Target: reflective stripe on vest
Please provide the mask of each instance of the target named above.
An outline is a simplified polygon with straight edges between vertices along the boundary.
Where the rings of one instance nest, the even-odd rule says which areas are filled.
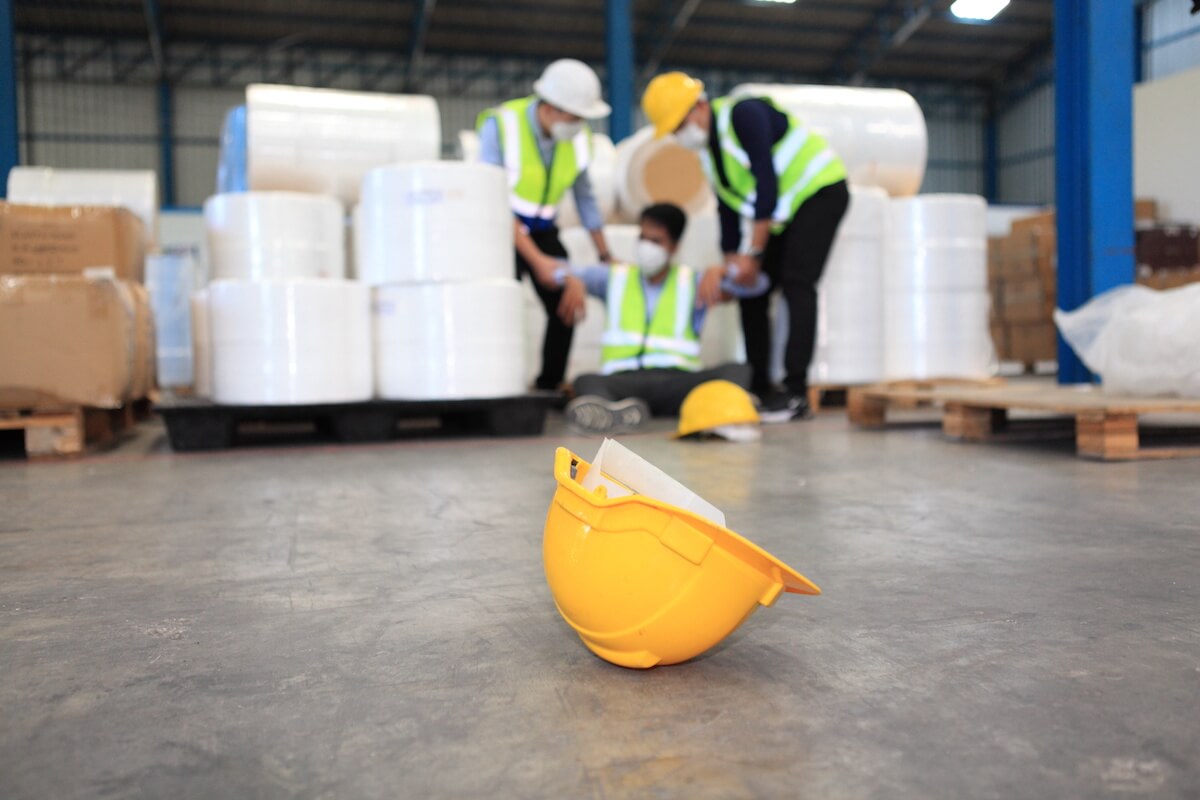
[[[529,117],[529,108],[537,99],[529,97],[507,102],[480,115],[478,129],[487,119],[496,118],[505,169],[508,177],[510,204],[514,212],[524,217],[551,220],[555,219],[557,206],[568,189],[573,186],[579,174],[587,168],[591,158],[591,132],[586,127],[570,141],[556,143],[549,169],[543,160],[534,129]]]
[[[606,374],[648,368],[674,368],[694,372],[700,369],[700,343],[693,327],[696,287],[694,270],[683,266],[671,266],[652,317],[647,322],[646,299],[639,268],[628,265],[615,265],[610,272],[606,301],[606,326],[602,339],[602,373]]]
[[[793,116],[781,111],[787,116],[789,127],[785,134],[772,147],[773,168],[778,179],[778,199],[772,214],[773,228],[777,231],[791,221],[799,207],[817,191],[846,178],[845,167],[824,138],[804,125]],[[757,186],[748,157],[737,136],[732,123],[732,109],[742,98],[720,98],[712,101],[718,147],[721,153],[725,182],[721,181],[709,149],[705,148],[701,159],[706,173],[722,203],[743,218],[754,219],[757,196]],[[774,108],[780,110],[769,98],[760,98]]]

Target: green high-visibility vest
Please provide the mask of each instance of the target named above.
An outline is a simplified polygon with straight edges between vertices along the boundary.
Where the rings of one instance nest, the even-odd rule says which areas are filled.
[[[586,127],[570,141],[556,143],[549,169],[542,158],[528,110],[538,99],[532,96],[506,102],[481,114],[476,126],[480,131],[488,119],[496,118],[505,169],[508,175],[510,203],[514,212],[522,217],[552,220],[556,217],[556,208],[566,191],[573,186],[579,174],[588,167],[591,156],[591,131]]]
[[[606,301],[607,323],[602,339],[602,373],[607,374],[649,368],[672,368],[690,371],[701,370],[700,343],[693,326],[696,291],[695,271],[688,267],[672,265],[663,286],[658,303],[649,322],[640,269],[635,266],[620,264],[612,266],[609,277]]]
[[[772,215],[773,231],[779,232],[791,221],[802,204],[819,190],[845,179],[847,174],[843,162],[830,147],[825,138],[806,126],[795,117],[782,111],[770,98],[759,98],[787,116],[789,125],[786,133],[772,148],[772,159],[778,182],[778,199]],[[725,181],[720,180],[708,147],[703,150],[702,162],[709,179],[722,203],[745,219],[756,219],[757,182],[750,168],[750,161],[733,128],[732,111],[736,103],[748,98],[722,97],[711,102],[715,123],[715,134],[721,155]]]

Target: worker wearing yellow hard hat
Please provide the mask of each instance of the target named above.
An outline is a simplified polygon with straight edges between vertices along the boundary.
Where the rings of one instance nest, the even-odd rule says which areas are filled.
[[[558,203],[571,190],[581,221],[590,232],[602,261],[609,261],[609,250],[603,234],[603,220],[587,173],[592,153],[591,133],[586,121],[608,117],[612,108],[602,100],[600,80],[589,66],[575,59],[561,59],[548,65],[533,86],[534,95],[512,100],[483,112],[478,119],[481,161],[502,167],[508,175],[509,199],[514,218],[516,276],[518,280],[528,273],[548,316],[542,351],[542,365],[535,387],[546,390],[557,390],[563,382],[575,324],[582,319],[586,296],[578,284],[556,285],[550,278],[566,256],[556,223]]]
[[[844,164],[821,135],[765,97],[707,97],[703,83],[679,71],[655,76],[644,93],[641,106],[659,138],[672,134],[680,144],[697,152],[719,202],[722,247],[728,261],[736,265],[738,283],[753,286],[765,272],[773,289],[780,288],[788,304],[789,327],[785,358],[786,377],[784,387],[773,387],[770,377],[771,327],[768,313],[770,292],[739,300],[748,361],[753,369],[752,390],[763,400],[762,421],[769,422],[808,417],[807,374],[814,346],[817,314],[817,286],[849,200]],[[701,288],[701,299],[717,291],[712,281]]]

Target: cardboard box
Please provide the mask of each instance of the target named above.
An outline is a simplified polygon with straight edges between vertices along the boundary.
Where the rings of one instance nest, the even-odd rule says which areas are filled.
[[[1200,283],[1200,268],[1189,269],[1149,271],[1144,271],[1137,277],[1137,283],[1160,290],[1164,290],[1176,288],[1194,283]]]
[[[1134,215],[1135,227],[1151,226],[1157,222],[1158,218],[1158,212],[1157,201],[1150,199],[1135,199]]]
[[[145,288],[126,281],[70,276],[0,276],[0,407],[26,409],[84,405],[111,409],[147,395],[154,385],[154,337],[152,316]]]
[[[1027,323],[1051,320],[1055,304],[1055,297],[1052,286],[1047,286],[1040,276],[1005,282],[1001,302],[1001,313],[1004,321],[1010,323]]]
[[[141,282],[144,274],[145,248],[142,221],[125,208],[92,206],[62,207],[19,205],[0,201],[0,274],[77,274],[91,268],[111,268],[117,278]]]
[[[1007,340],[1010,359],[1028,364],[1057,359],[1057,340],[1056,327],[1052,321],[1030,323],[1010,324],[1007,331]]]
[[[1153,270],[1166,269],[1190,268],[1200,264],[1200,229],[1194,226],[1182,225],[1158,225],[1154,227],[1138,230],[1136,234],[1136,257],[1138,266],[1146,266]]]

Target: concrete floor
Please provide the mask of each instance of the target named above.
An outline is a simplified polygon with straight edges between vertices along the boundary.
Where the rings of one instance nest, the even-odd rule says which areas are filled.
[[[590,656],[556,613],[541,573],[540,528],[552,490],[552,448],[563,442],[590,456],[597,443],[552,432],[541,440],[420,442],[356,448],[312,447],[171,456],[153,425],[115,453],[68,464],[0,464],[0,789],[1,797],[589,797],[1074,798],[1108,796],[1200,797],[1200,461],[1104,465],[1079,460],[1064,446],[974,446],[944,442],[936,430],[852,432],[837,415],[771,429],[761,445],[696,445],[644,434],[624,441],[725,510],[732,525],[810,576],[827,592],[817,599],[787,595],[759,612],[717,650],[686,665],[633,673]]]

